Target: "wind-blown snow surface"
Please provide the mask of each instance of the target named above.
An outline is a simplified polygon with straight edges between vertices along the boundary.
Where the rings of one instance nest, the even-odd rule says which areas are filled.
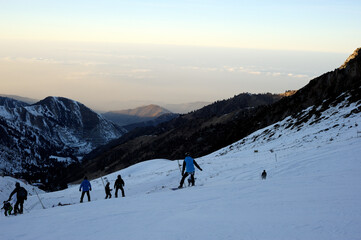
[[[92,202],[79,204],[80,193],[77,186],[58,192],[42,194],[41,198],[47,209],[43,210],[36,197],[31,195],[25,205],[29,212],[18,216],[0,217],[0,239],[105,239],[125,239],[129,240],[150,239],[264,239],[268,240],[313,239],[318,240],[361,239],[361,187],[361,134],[357,135],[361,128],[361,113],[348,114],[359,106],[355,104],[347,105],[341,104],[324,112],[319,121],[312,118],[294,128],[290,127],[295,120],[290,118],[254,133],[241,141],[214,153],[196,160],[203,169],[203,172],[196,171],[196,186],[175,191],[169,189],[179,185],[180,175],[177,161],[155,160],[144,162],[104,177],[104,181],[110,180],[112,186],[117,175],[121,174],[126,184],[124,198],[105,200],[104,188],[101,179],[93,180]],[[264,168],[268,173],[267,180],[261,180],[260,175]],[[72,203],[73,205],[60,207],[56,206],[59,202],[63,204]]]

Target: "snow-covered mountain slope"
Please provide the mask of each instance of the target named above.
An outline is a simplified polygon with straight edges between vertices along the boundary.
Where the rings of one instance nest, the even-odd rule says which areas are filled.
[[[89,152],[96,147],[124,134],[125,130],[119,127],[114,124],[80,103],[69,99],[58,97],[49,97],[35,104],[30,105],[6,98],[0,98],[0,148],[1,152],[0,170],[8,172],[22,172],[32,166],[41,167],[48,164],[48,157],[53,156],[71,157],[74,159]]]
[[[348,104],[347,98],[331,107],[320,110],[317,118],[311,113],[316,109],[310,108],[296,116],[287,118],[282,121],[254,133],[242,140],[209,155],[196,159],[203,171],[196,171],[196,186],[174,191],[169,189],[178,186],[180,179],[180,173],[177,161],[153,160],[137,164],[121,171],[103,177],[103,181],[110,181],[112,186],[117,175],[121,174],[125,182],[125,198],[105,200],[102,178],[91,181],[93,188],[91,192],[92,202],[79,204],[80,193],[77,185],[62,191],[39,195],[47,209],[43,210],[36,196],[31,196],[25,204],[27,211],[22,215],[14,217],[0,217],[0,239],[113,239],[124,238],[129,240],[150,239],[252,239],[283,240],[296,239],[319,240],[360,239],[361,203],[361,160],[361,102]],[[267,180],[261,180],[260,174],[264,169],[268,172]],[[59,207],[58,202],[72,205]]]

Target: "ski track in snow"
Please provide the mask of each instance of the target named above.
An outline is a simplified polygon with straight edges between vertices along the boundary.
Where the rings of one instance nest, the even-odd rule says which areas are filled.
[[[103,182],[110,181],[112,189],[117,175],[121,174],[125,182],[125,198],[114,198],[114,189],[110,200],[106,200],[102,179],[92,180],[91,202],[79,203],[80,194],[78,184],[63,191],[39,194],[47,209],[43,210],[36,195],[29,196],[25,204],[26,211],[23,215],[7,217],[0,216],[0,239],[68,239],[125,239],[129,240],[152,239],[218,239],[245,239],[288,240],[297,239],[318,240],[361,239],[361,189],[359,185],[361,181],[361,136],[356,132],[361,131],[361,113],[356,113],[346,118],[345,115],[359,106],[355,104],[345,107],[341,104],[324,112],[322,116],[329,119],[310,125],[314,118],[302,124],[302,130],[287,128],[288,123],[295,120],[289,118],[254,133],[238,142],[202,158],[196,159],[203,171],[196,171],[196,186],[174,191],[169,189],[178,186],[181,177],[177,162],[159,159],[141,163],[103,177]],[[261,180],[260,175],[264,168],[268,172],[267,180]],[[1,200],[8,197],[12,188],[1,193]],[[1,190],[9,179],[1,177]],[[59,207],[58,202],[72,205]]]

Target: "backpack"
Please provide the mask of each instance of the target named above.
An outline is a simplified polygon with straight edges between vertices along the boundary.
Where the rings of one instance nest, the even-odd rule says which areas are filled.
[[[18,191],[18,197],[26,199],[27,198],[27,194],[28,194],[26,190],[24,189],[26,188],[20,187],[20,189]]]

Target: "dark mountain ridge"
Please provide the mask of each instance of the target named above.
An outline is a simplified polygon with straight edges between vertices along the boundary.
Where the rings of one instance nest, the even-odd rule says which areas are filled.
[[[161,115],[158,117],[157,118],[146,121],[140,122],[135,123],[123,126],[123,128],[127,130],[127,131],[131,131],[137,128],[154,127],[164,122],[166,122],[170,121],[175,118],[179,116],[179,114],[170,113],[166,113],[162,115]]]
[[[96,154],[88,155],[80,169],[76,170],[81,174],[86,173],[94,177],[115,171],[141,161],[157,158],[176,159],[183,158],[185,152],[191,152],[194,157],[205,155],[217,150],[241,139],[253,132],[277,122],[288,116],[298,117],[297,125],[314,116],[316,122],[323,119],[318,119],[320,112],[346,98],[350,102],[360,101],[361,97],[361,60],[359,47],[341,67],[331,72],[326,73],[312,80],[304,87],[291,96],[284,97],[278,101],[270,101],[266,103],[253,105],[247,100],[254,96],[242,97],[217,102],[198,111],[181,116],[169,122],[161,124],[154,128],[137,129],[112,142],[104,151],[98,149]],[[312,107],[312,111],[306,116],[299,114],[308,107]],[[243,103],[243,107],[239,106]]]

